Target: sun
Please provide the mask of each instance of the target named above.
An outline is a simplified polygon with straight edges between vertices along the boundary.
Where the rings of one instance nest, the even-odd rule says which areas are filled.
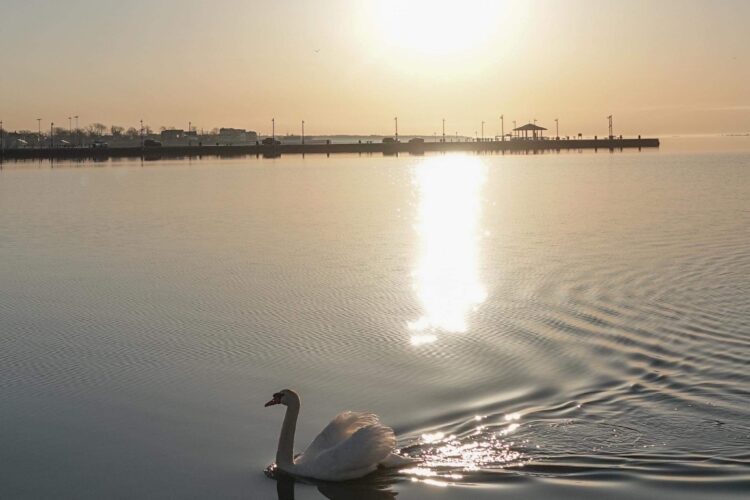
[[[431,55],[442,56],[459,54],[481,48],[490,42],[503,23],[503,16],[506,4],[497,0],[472,0],[456,1],[434,0],[378,0],[373,14],[375,23],[378,27],[377,34],[379,43],[394,50],[411,52],[420,55]]]

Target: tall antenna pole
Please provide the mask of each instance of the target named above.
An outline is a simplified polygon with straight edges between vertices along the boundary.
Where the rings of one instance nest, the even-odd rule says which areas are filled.
[[[504,127],[504,115],[501,114],[500,118],[501,122],[501,138],[503,142],[505,140]]]
[[[305,122],[306,121],[302,120],[301,125],[302,132],[301,141],[302,145],[306,144],[305,143]]]
[[[276,117],[272,118],[272,140],[276,141],[275,140],[275,118]]]
[[[395,141],[398,142],[398,117],[394,117],[395,125]]]
[[[556,128],[556,137],[559,141],[559,119],[557,118],[555,118]]]

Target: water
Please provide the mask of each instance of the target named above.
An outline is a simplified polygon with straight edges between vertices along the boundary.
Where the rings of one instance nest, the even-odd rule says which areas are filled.
[[[0,180],[0,498],[100,498],[389,499],[580,498],[741,498],[750,487],[750,147],[694,148],[667,140],[660,151],[537,155],[358,156],[145,162],[4,164]],[[341,409],[370,409],[395,428],[404,453],[424,460],[419,468],[344,485],[276,482],[262,474],[273,458],[283,410],[262,407],[272,393],[287,386],[299,390],[303,403],[297,440],[299,450]]]

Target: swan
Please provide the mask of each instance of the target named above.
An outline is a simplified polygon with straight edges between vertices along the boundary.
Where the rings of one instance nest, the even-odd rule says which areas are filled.
[[[380,423],[378,416],[371,413],[345,411],[338,414],[312,442],[306,450],[295,457],[293,451],[296,424],[300,409],[300,399],[297,393],[288,388],[274,394],[272,399],[266,403],[265,407],[282,404],[287,407],[280,434],[276,456],[276,467],[287,474],[327,481],[341,481],[360,478],[374,471],[379,467],[391,468],[409,464],[411,461],[394,453],[396,440],[393,429]]]

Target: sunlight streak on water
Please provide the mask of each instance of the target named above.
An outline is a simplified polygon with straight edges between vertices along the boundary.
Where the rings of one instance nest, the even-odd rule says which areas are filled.
[[[424,310],[423,316],[407,325],[414,334],[411,338],[412,345],[420,345],[436,341],[435,331],[463,333],[467,330],[467,314],[486,299],[486,293],[479,276],[478,263],[481,233],[480,229],[481,195],[486,175],[486,167],[480,159],[464,156],[448,156],[424,159],[416,168],[414,174],[414,183],[419,195],[418,219],[416,225],[420,243],[420,257],[414,273],[414,287]]]
[[[518,443],[504,439],[520,427],[518,414],[514,414],[504,420],[514,422],[507,425],[490,427],[483,425],[476,426],[473,431],[459,436],[440,432],[422,434],[416,447],[418,451],[409,453],[412,457],[420,460],[420,465],[400,471],[412,477],[412,481],[419,481],[433,483],[438,482],[442,486],[449,485],[453,481],[460,481],[465,477],[462,473],[522,466],[531,459],[520,450],[515,448]],[[484,417],[476,416],[471,421],[480,421]]]

